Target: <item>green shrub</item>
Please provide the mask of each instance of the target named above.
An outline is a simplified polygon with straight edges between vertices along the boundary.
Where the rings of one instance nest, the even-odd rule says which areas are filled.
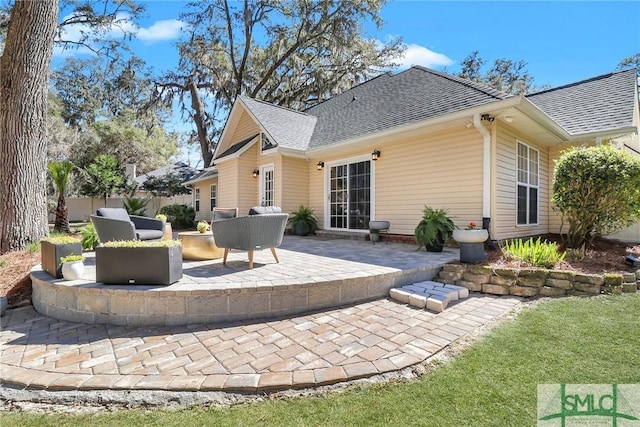
[[[539,237],[537,240],[529,239],[526,241],[519,239],[506,242],[502,250],[505,257],[525,262],[535,266],[546,268],[551,268],[563,261],[566,255],[566,251],[560,253],[556,243],[542,242]]]
[[[27,251],[31,253],[39,252],[41,249],[41,243],[39,242],[30,242],[27,247]]]
[[[173,229],[193,229],[195,226],[195,210],[190,206],[182,204],[174,204],[172,205],[163,206],[159,211],[159,213],[167,216],[167,222],[171,222]]]
[[[129,215],[144,216],[146,208],[149,202],[149,199],[145,199],[134,197],[127,197],[123,202],[123,206]]]
[[[54,244],[69,244],[81,242],[78,238],[65,234],[52,233],[50,237],[42,239],[42,241],[45,241]]]
[[[567,248],[578,248],[586,243],[591,243],[596,236],[611,234],[640,220],[640,159],[607,145],[592,147],[575,147],[565,151],[556,163],[554,170],[553,197],[554,208],[570,226],[567,232]]]
[[[85,260],[84,256],[76,254],[69,254],[71,255],[64,256],[60,258],[60,262],[63,263],[70,263],[74,262],[83,261]]]
[[[93,224],[89,224],[80,229],[82,237],[81,241],[83,250],[87,250],[89,251],[93,250],[95,246],[99,243],[99,239],[95,228]]]

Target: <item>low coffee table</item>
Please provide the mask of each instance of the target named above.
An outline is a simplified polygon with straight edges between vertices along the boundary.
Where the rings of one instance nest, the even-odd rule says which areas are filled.
[[[214,240],[212,232],[210,231],[203,233],[196,231],[191,231],[187,232],[178,232],[178,238],[182,243],[182,253],[183,259],[192,260],[206,260],[222,258],[225,250],[217,247]]]

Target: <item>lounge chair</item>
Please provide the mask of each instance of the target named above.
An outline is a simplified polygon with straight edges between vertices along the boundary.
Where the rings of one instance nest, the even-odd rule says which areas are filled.
[[[97,210],[97,215],[91,215],[91,221],[94,225],[100,241],[102,242],[124,240],[142,240],[147,241],[162,240],[164,232],[164,222],[157,219],[133,215],[129,216],[125,209],[121,208],[101,208]]]
[[[218,248],[224,248],[223,265],[226,265],[228,253],[232,249],[248,251],[249,264],[249,268],[253,269],[253,256],[254,250],[270,249],[277,264],[279,261],[275,249],[281,245],[288,216],[286,213],[267,213],[265,214],[256,214],[219,221],[216,221],[212,229],[214,239]]]

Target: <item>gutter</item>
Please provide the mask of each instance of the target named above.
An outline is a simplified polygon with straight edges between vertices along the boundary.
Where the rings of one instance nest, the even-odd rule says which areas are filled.
[[[483,177],[482,181],[483,191],[483,228],[488,228],[488,222],[491,216],[491,204],[490,206],[491,198],[491,136],[489,130],[482,124],[480,114],[477,113],[473,115],[473,124],[476,129],[482,135],[483,141]],[[486,223],[486,227],[484,227],[484,223]]]

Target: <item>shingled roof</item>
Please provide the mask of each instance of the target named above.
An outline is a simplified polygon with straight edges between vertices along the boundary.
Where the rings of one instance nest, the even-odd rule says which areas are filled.
[[[525,97],[532,102],[572,135],[608,130],[633,126],[633,120],[634,104],[636,95],[632,89],[636,83],[636,73],[635,69],[610,73],[559,87],[528,95]]]
[[[319,117],[308,148],[314,148],[412,123],[504,99],[509,95],[481,84],[418,66],[413,67],[396,75],[383,74],[307,110],[306,113]]]
[[[302,151],[327,146],[339,142],[376,133],[503,100],[512,96],[482,84],[418,66],[394,75],[390,73],[383,74],[302,112],[291,110],[243,96],[238,97],[276,146]],[[564,129],[569,135],[573,135],[624,128],[633,126],[636,77],[634,69],[604,75],[529,95],[525,97]],[[245,140],[229,148],[217,158],[231,154],[250,141]]]
[[[317,120],[317,117],[250,98],[243,96],[239,96],[241,100],[250,111],[262,127],[273,139],[275,144],[288,148],[303,150],[307,149],[312,134]]]

